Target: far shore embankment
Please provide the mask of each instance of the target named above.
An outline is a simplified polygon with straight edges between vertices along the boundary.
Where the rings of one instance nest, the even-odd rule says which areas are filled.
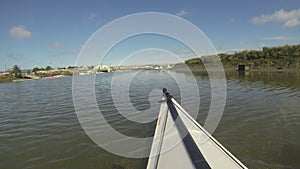
[[[249,72],[300,72],[300,68],[286,68],[280,69],[273,67],[265,67],[267,68],[253,69],[244,70],[242,71]],[[191,66],[176,66],[172,69],[171,70],[179,72],[207,72],[207,69],[201,66],[195,65]],[[226,72],[239,71],[238,68],[239,67],[222,67],[220,68],[209,68],[209,70],[216,71],[222,71]]]

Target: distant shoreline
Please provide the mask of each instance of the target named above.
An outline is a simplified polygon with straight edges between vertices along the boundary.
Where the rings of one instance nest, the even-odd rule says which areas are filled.
[[[266,68],[254,69],[244,70],[244,72],[300,72],[300,69],[298,68],[287,68],[279,69],[271,67]],[[192,65],[192,66],[175,66],[172,70],[180,72],[207,72],[206,68],[205,68],[201,66]],[[239,71],[238,68],[232,67],[223,67],[223,69],[221,68],[212,69],[214,68],[210,69],[212,70],[220,70],[226,72]],[[188,69],[186,68],[188,67]]]
[[[271,67],[265,68],[256,69],[252,69],[241,71],[238,70],[238,68],[232,67],[223,67],[223,70],[222,68],[218,68],[214,69],[215,68],[209,69],[213,71],[219,71],[217,72],[224,71],[225,73],[228,72],[263,72],[267,73],[268,72],[287,72],[285,73],[292,72],[300,72],[300,69],[298,68],[287,68],[279,69]],[[196,72],[206,73],[207,71],[205,68],[199,65],[195,65],[183,66],[185,65],[178,66],[178,65],[173,68],[169,69],[161,69],[164,70],[169,70],[177,72],[181,72],[185,73],[187,72],[198,73]],[[34,80],[38,80],[36,79],[28,79],[11,77],[9,78],[0,78],[0,84],[3,83],[13,83],[27,81]],[[52,79],[49,77],[47,78],[39,78],[42,79]],[[52,77],[55,78],[60,78],[58,77]]]

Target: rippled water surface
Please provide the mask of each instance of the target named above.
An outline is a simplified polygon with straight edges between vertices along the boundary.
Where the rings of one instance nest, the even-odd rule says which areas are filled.
[[[112,154],[97,146],[83,131],[75,113],[72,96],[72,77],[63,78],[29,81],[18,83],[0,84],[0,168],[10,168],[14,169],[25,168],[109,168],[145,168],[147,158],[126,158]],[[227,99],[224,113],[221,122],[213,135],[241,161],[250,168],[299,168],[300,164],[300,72],[270,72],[260,73],[256,72],[250,73],[227,72]],[[156,116],[161,94],[156,89],[167,87],[176,99],[186,103],[185,108],[189,111],[194,111],[192,108],[195,101],[194,97],[183,96],[176,81],[183,81],[185,89],[190,89],[192,75],[172,72],[179,79],[174,79],[165,71],[143,71],[132,78],[129,87],[129,94],[125,93],[128,87],[122,83],[114,85],[119,89],[117,93],[111,92],[111,84],[112,76],[123,78],[129,77],[130,72],[99,74],[95,79],[95,92],[98,105],[105,118],[115,130],[127,136],[140,138],[152,136],[155,122],[139,123],[127,120],[124,116],[119,114],[117,104],[123,108],[124,112],[134,117],[139,117],[139,112],[150,110],[148,115],[150,119]],[[211,99],[210,94],[210,85],[208,77],[202,73],[195,73],[195,78],[198,84],[200,96],[200,107],[197,119],[202,125],[208,112]],[[112,98],[112,94],[121,94],[128,95],[131,106],[120,98],[116,104]],[[81,78],[94,79],[91,75],[78,77]],[[193,93],[194,91],[185,90],[186,93]],[[129,112],[133,106],[135,111]]]

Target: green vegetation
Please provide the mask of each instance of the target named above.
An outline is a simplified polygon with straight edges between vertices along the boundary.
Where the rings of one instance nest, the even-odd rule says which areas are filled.
[[[72,76],[73,74],[73,72],[68,70],[62,69],[53,69],[49,66],[47,66],[44,68],[40,68],[36,67],[32,69],[32,74],[28,69],[27,71],[22,73],[22,72],[19,66],[18,65],[14,65],[13,67],[9,69],[9,72],[1,73],[0,74],[0,83],[13,82],[23,81],[33,79],[38,79],[51,76],[55,76],[59,77],[66,76]]]
[[[7,77],[4,77],[0,76],[0,83],[11,82],[14,80],[18,79],[16,78],[11,76]]]
[[[47,71],[52,69],[49,65],[45,67],[45,71],[46,69]]]
[[[244,64],[250,67],[251,69],[270,68],[282,69],[287,68],[300,68],[300,45],[295,45],[291,46],[287,45],[286,46],[276,47],[263,47],[261,51],[253,50],[246,50],[232,54],[227,54],[223,53],[219,54],[219,56],[222,62],[223,66],[228,68],[232,67],[236,68],[240,64]],[[186,64],[190,66],[197,65],[202,65],[203,67],[203,62],[207,61],[212,63],[212,59],[208,59],[204,56],[203,59],[195,58],[185,61]]]
[[[79,68],[77,66],[68,66],[67,69],[72,69]]]
[[[0,75],[0,83],[11,82],[22,76],[21,70],[19,66],[15,65],[10,69],[9,73],[1,74]]]
[[[14,65],[12,69],[12,73],[13,73],[15,77],[19,77],[21,73],[21,69],[16,65]]]
[[[62,71],[64,72],[60,72],[60,75],[68,76],[72,76],[74,74],[72,72],[68,71]]]
[[[49,70],[53,69],[49,66],[44,67],[46,68],[41,67],[41,68],[36,67],[32,69],[32,72],[37,73],[35,72],[42,71]]]
[[[32,73],[36,76],[43,78],[43,77],[52,76],[62,75],[65,76],[69,76],[73,75],[73,73],[69,71],[62,71],[61,68],[57,69],[53,69],[52,67],[48,65],[48,66],[44,67],[46,68],[41,67],[41,68],[36,67],[32,69]],[[65,69],[64,67],[63,69]]]

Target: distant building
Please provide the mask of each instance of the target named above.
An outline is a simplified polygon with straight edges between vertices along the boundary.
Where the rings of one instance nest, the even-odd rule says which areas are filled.
[[[5,78],[9,77],[10,75],[10,73],[8,72],[3,72],[5,73],[1,73],[0,76],[0,77]]]
[[[105,65],[98,65],[100,66],[96,66],[94,69],[98,72],[111,72],[112,70],[113,69],[109,66]]]
[[[172,65],[168,64],[167,67],[167,69],[171,69],[174,68],[175,65]]]

